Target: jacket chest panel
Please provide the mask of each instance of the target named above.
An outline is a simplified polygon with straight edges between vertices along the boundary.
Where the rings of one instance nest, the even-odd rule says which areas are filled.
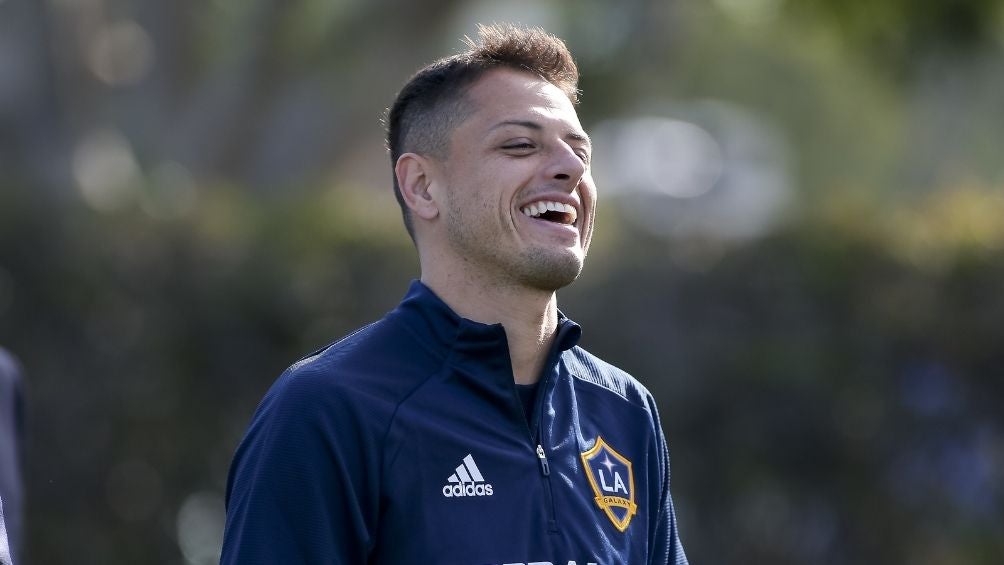
[[[528,552],[540,551],[539,539],[547,539],[547,494],[540,478],[535,452],[530,448],[528,435],[502,416],[458,410],[456,406],[442,405],[433,419],[425,407],[400,414],[388,442],[396,453],[384,473],[383,486],[384,497],[381,519],[388,531],[408,531],[410,535],[390,541],[398,559],[387,559],[388,563],[403,562],[471,565],[517,561]]]
[[[622,398],[614,403],[592,395],[576,396],[572,379],[560,379],[543,400],[540,440],[546,451],[548,475],[544,473],[517,399],[447,387],[415,398],[399,412],[387,442],[391,457],[384,475],[382,520],[394,531],[405,528],[414,535],[393,543],[409,560],[459,564],[519,562],[524,559],[544,561],[555,558],[600,563],[632,562],[647,551],[647,501],[640,494],[648,491],[647,461],[633,461],[630,476],[623,467],[598,467],[602,473],[593,472],[593,481],[582,456],[603,436],[626,458],[645,452],[646,438],[624,432],[646,428],[636,407],[626,411]],[[613,495],[635,501],[636,508],[622,532],[598,504],[594,484]],[[411,549],[404,546],[418,540]]]
[[[655,438],[645,431],[651,429],[651,421],[646,412],[613,393],[574,379],[559,382],[562,389],[556,390],[551,417],[544,420],[544,434],[556,440],[550,451],[562,464],[552,465],[560,479],[554,482],[556,499],[576,521],[575,527],[567,528],[573,543],[598,543],[608,549],[617,560],[633,563],[647,554],[650,521],[656,518],[649,511],[658,507],[659,484],[657,462],[649,458]]]

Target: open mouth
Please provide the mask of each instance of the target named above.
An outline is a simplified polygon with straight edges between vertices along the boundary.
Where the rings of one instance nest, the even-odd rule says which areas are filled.
[[[577,218],[577,212],[574,206],[564,203],[549,201],[538,201],[523,207],[521,210],[526,216],[564,225],[574,225]]]

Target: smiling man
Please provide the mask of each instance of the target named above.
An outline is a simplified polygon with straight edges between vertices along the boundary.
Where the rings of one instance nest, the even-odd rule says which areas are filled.
[[[388,135],[396,194],[420,259],[421,280],[414,282],[400,305],[387,316],[291,366],[275,383],[259,407],[231,466],[222,564],[278,563],[483,565],[488,564],[597,565],[686,563],[670,495],[668,452],[652,396],[634,378],[576,346],[581,329],[557,310],[556,292],[579,276],[592,235],[596,193],[589,167],[592,148],[575,112],[578,71],[564,43],[540,30],[497,26],[480,28],[480,39],[462,53],[424,67],[402,88],[389,114]]]

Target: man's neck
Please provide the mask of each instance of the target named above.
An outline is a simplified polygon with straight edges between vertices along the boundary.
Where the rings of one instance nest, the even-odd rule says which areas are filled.
[[[505,329],[515,382],[519,384],[531,384],[537,382],[554,341],[557,327],[556,297],[554,291],[544,291],[508,284],[499,284],[476,279],[468,275],[454,272],[439,276],[423,273],[421,280],[460,316],[478,322],[488,324],[501,323]]]

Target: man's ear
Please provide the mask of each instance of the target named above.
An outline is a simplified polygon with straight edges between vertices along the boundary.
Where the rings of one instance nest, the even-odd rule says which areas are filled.
[[[397,160],[395,167],[395,173],[401,194],[406,204],[412,213],[425,220],[431,220],[439,215],[439,206],[430,190],[435,174],[434,163],[425,157],[414,153],[403,153]]]

